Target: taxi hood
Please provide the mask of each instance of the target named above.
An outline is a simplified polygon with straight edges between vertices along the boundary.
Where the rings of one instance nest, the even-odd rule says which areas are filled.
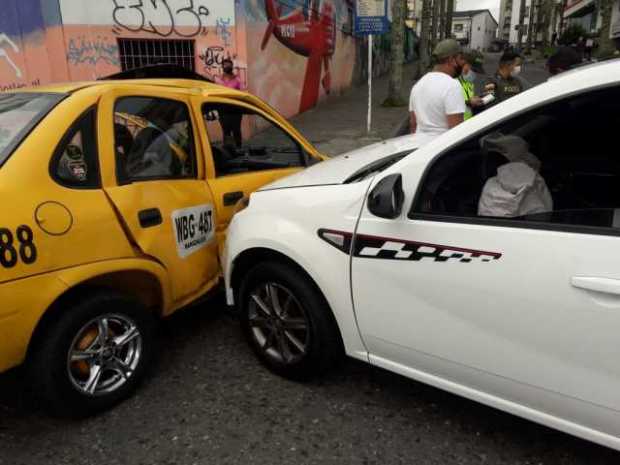
[[[322,185],[339,184],[361,180],[386,168],[418,148],[422,145],[420,140],[413,134],[386,140],[364,147],[339,155],[326,161],[321,162],[293,175],[278,180],[261,188],[260,191],[300,187],[318,186]]]

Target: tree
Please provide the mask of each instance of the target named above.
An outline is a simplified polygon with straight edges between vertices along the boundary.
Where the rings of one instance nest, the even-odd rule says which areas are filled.
[[[525,25],[524,26],[524,21],[526,9],[526,0],[521,0],[519,12],[518,35],[518,48],[521,49],[522,45],[523,37],[523,33]]]
[[[597,55],[601,58],[606,58],[612,55],[616,49],[614,42],[610,37],[611,25],[612,7],[614,3],[614,0],[600,0],[599,4],[602,22],[601,28],[599,32],[598,43],[599,45]]]
[[[431,49],[433,49],[437,43],[439,23],[440,11],[440,0],[433,0],[433,4],[431,30]]]
[[[446,17],[445,33],[445,37],[448,38],[452,37],[452,23],[454,8],[454,0],[447,0]]]
[[[440,0],[439,13],[439,40],[443,40],[446,36],[446,22],[445,24],[446,16],[445,14],[446,10],[446,0]]]
[[[431,22],[432,0],[422,0],[421,26],[420,43],[420,56],[418,72],[418,77],[425,72],[430,67],[431,45],[430,36],[431,26]]]
[[[387,106],[403,106],[407,104],[403,99],[402,92],[404,52],[406,0],[393,0],[392,5],[391,47],[390,56],[390,76],[388,88],[388,96],[382,105]]]

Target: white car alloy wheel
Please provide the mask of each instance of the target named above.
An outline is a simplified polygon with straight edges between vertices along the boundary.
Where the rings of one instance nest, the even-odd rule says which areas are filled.
[[[309,323],[303,308],[297,299],[289,289],[280,284],[272,282],[268,282],[258,286],[251,291],[248,312],[248,319],[251,330],[257,344],[267,356],[282,364],[293,364],[301,360],[308,350],[310,339]]]

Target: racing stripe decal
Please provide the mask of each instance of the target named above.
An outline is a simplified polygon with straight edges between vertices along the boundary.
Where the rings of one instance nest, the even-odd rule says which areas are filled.
[[[357,235],[352,244],[352,233],[340,231],[321,229],[319,233],[319,237],[345,253],[353,252],[354,257],[379,259],[421,261],[425,259],[442,263],[450,261],[456,261],[461,263],[488,262],[498,260],[502,257],[502,253],[435,244],[366,235]]]

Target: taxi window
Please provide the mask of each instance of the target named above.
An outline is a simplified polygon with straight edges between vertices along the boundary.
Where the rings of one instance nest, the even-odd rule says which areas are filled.
[[[166,179],[196,179],[196,166],[194,144],[188,107],[182,102],[167,99],[144,97],[128,97],[119,99],[116,103],[114,117],[114,129],[117,175],[121,183],[127,182]]]
[[[241,106],[215,103],[203,104],[202,112],[208,135],[217,177],[234,174],[267,170],[305,166],[307,156],[298,142],[286,131],[261,115]]]
[[[52,163],[51,171],[52,175],[57,182],[70,188],[96,188],[100,186],[95,128],[96,109],[92,108],[82,115],[67,132],[61,141],[55,153]]]
[[[0,94],[0,166],[4,163],[22,141],[28,134],[45,116],[50,110],[67,96],[64,94],[56,94],[34,93],[21,92],[23,93],[14,93]]]

